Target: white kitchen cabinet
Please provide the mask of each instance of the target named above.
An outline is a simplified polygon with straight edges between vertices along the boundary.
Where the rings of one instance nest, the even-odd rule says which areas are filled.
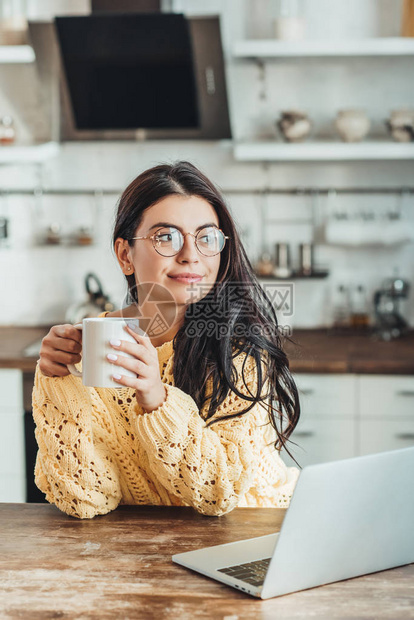
[[[359,445],[358,450],[360,454],[366,454],[406,447],[414,445],[414,377],[402,376],[391,376],[371,375],[371,376],[358,376],[359,388]]]
[[[406,418],[399,418],[391,420],[379,419],[362,419],[360,422],[360,438],[359,453],[362,455],[396,449],[409,447],[414,445],[414,415],[412,419]]]
[[[299,445],[288,444],[289,449],[301,466],[406,447],[414,445],[414,377],[407,376],[373,375],[298,374],[294,377],[299,388],[302,411],[300,421],[290,439]],[[287,465],[294,465],[293,461],[283,450],[281,456]]]
[[[356,456],[357,452],[357,419],[356,415],[357,403],[355,375],[299,374],[294,377],[299,390],[301,406],[301,417],[299,423],[291,437],[296,446],[289,442],[288,448],[301,466]],[[281,457],[287,465],[295,465],[294,461],[288,456],[286,452],[282,450]]]
[[[25,448],[24,425],[23,386],[22,372],[15,369],[1,369],[0,374],[0,435],[1,439],[0,462],[0,502],[24,502],[26,493],[25,476]]]

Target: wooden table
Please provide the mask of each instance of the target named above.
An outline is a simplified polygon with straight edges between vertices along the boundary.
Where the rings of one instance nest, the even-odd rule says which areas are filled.
[[[88,520],[78,520],[61,513],[55,506],[34,504],[0,504],[0,618],[5,619],[13,618],[47,619],[51,618],[142,619],[174,619],[210,618],[227,620],[305,618],[329,619],[336,618],[412,618],[414,601],[414,564],[265,601],[257,599],[172,563],[170,556],[174,553],[266,534],[279,530],[285,513],[282,509],[262,509],[240,508],[220,518],[199,516],[192,508],[123,506],[108,515]]]

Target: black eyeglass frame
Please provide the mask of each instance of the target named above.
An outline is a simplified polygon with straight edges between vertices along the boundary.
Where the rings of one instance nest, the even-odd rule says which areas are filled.
[[[153,235],[149,236],[138,236],[130,238],[130,240],[135,240],[150,239],[155,250],[158,254],[165,257],[169,257],[176,256],[182,250],[184,243],[184,237],[189,234],[194,237],[195,244],[198,252],[202,255],[206,257],[211,257],[216,256],[222,252],[226,244],[226,241],[232,237],[230,237],[225,235],[223,231],[219,228],[215,226],[210,226],[200,229],[196,234],[189,232],[183,233],[177,228],[171,226],[170,229],[176,230],[181,235],[182,239],[182,244],[179,250],[173,254],[169,255],[162,254],[157,247],[157,243],[156,238],[159,231],[165,229],[165,226],[159,228]],[[214,254],[204,254],[200,249],[197,242],[197,238],[199,234],[207,228],[213,228],[221,233],[223,236],[224,241],[223,246],[219,251]]]

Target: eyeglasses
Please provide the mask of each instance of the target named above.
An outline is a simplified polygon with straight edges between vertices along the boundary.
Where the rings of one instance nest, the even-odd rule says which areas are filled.
[[[194,237],[196,248],[202,255],[210,257],[217,255],[222,251],[226,244],[226,240],[230,238],[223,233],[220,229],[214,226],[208,226],[199,230],[195,235],[189,232],[184,234],[179,230],[173,227],[163,227],[157,230],[154,235],[133,237],[129,240],[151,239],[154,248],[158,254],[166,257],[170,257],[178,254],[181,250],[184,244],[184,237],[189,234]]]

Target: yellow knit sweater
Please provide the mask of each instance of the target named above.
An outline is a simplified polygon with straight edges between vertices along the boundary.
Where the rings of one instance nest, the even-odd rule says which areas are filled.
[[[264,407],[257,405],[239,418],[222,421],[207,427],[204,418],[207,411],[199,410],[191,397],[173,385],[173,346],[171,340],[157,348],[161,377],[166,386],[167,398],[158,409],[145,414],[136,401],[133,388],[91,388],[83,386],[81,379],[73,376],[47,378],[37,366],[33,394],[33,413],[36,424],[36,437],[39,447],[35,470],[36,484],[49,501],[68,514],[80,518],[89,518],[112,511],[120,504],[181,505],[194,507],[200,513],[219,516],[238,506],[288,507],[299,473],[296,468],[287,468],[273,446],[275,435]],[[241,378],[241,368],[245,355],[240,355],[234,360],[240,379],[238,386],[243,395],[256,386],[256,370],[253,361],[245,365],[246,389]],[[242,410],[249,404],[231,392],[216,413],[217,417]]]

